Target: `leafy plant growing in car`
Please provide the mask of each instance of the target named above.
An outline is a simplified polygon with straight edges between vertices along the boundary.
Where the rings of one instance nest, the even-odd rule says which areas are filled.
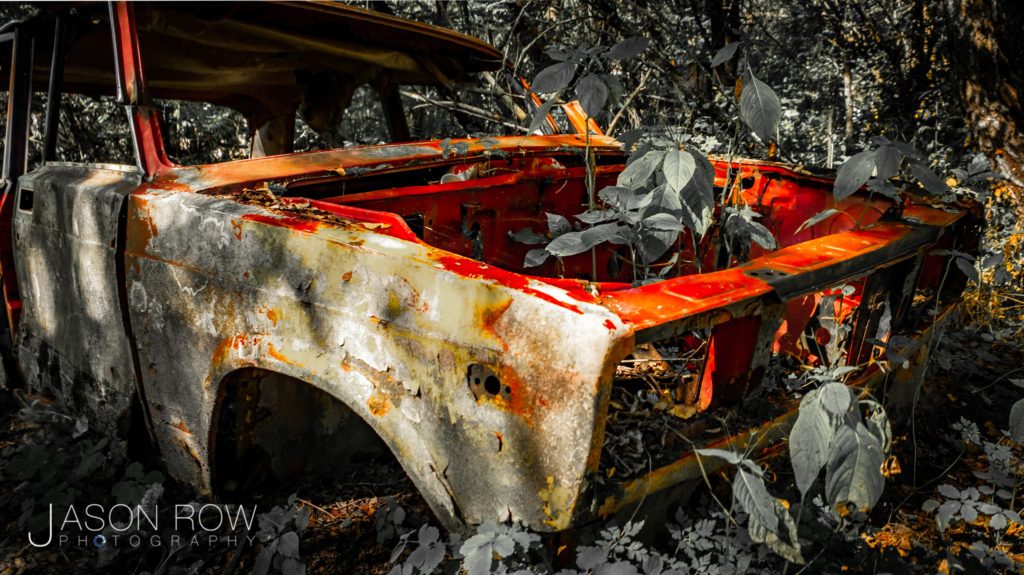
[[[833,188],[833,197],[836,204],[848,198],[866,185],[869,195],[863,211],[855,219],[858,228],[862,223],[872,196],[877,193],[897,202],[902,202],[902,194],[909,182],[917,181],[930,193],[944,200],[951,200],[951,190],[948,184],[930,168],[923,154],[912,144],[890,139],[880,135],[870,139],[874,147],[855,154],[842,164],[837,172]],[[963,181],[975,186],[983,179],[991,178],[991,173],[983,170],[974,162],[967,172],[963,172]],[[814,215],[801,225],[798,231],[844,212],[830,207]],[[894,177],[899,187],[893,183]]]
[[[693,249],[713,225],[715,170],[704,154],[693,148],[682,149],[688,138],[670,130],[635,130],[621,136],[625,151],[631,152],[626,168],[619,175],[615,186],[606,187],[597,194],[605,207],[597,207],[590,193],[588,210],[574,217],[587,228],[574,229],[563,216],[548,214],[549,231],[552,241],[544,247],[532,249],[526,256],[525,267],[541,265],[551,256],[565,257],[585,252],[604,242],[628,247],[635,283],[665,277],[678,261],[680,249],[654,275],[650,267],[678,243],[680,231],[690,230]],[[762,141],[771,141],[779,123],[781,107],[775,93],[755,76],[745,56],[737,120],[745,123]],[[729,251],[744,257],[751,241],[767,249],[775,248],[776,243],[770,232],[756,220],[758,213],[737,199],[727,202],[724,194],[719,230]],[[538,91],[568,86],[578,63],[594,56],[592,51],[554,53],[565,60],[542,71],[533,85]],[[577,95],[589,117],[607,98],[602,87],[584,77],[577,86]],[[524,228],[512,238],[532,244],[544,243],[545,237]],[[731,44],[716,56],[716,65],[730,58],[737,52],[738,44]],[[609,54],[631,54],[643,45],[637,40],[626,40],[631,50],[608,50]],[[542,106],[535,120],[535,128],[549,109]],[[617,275],[619,260],[615,259],[611,273]],[[556,101],[560,93],[544,105]]]
[[[853,513],[867,510],[875,505],[882,493],[885,481],[881,471],[891,440],[891,432],[886,414],[882,406],[872,399],[859,399],[853,390],[841,381],[841,376],[856,368],[836,368],[820,367],[817,374],[807,377],[808,381],[828,380],[805,396],[800,404],[797,418],[789,437],[790,460],[801,497],[806,502],[824,469],[825,474],[823,487],[830,514],[842,520]],[[765,485],[761,468],[743,454],[721,449],[697,449],[698,455],[721,458],[736,466],[736,473],[732,481],[734,504],[749,515],[747,529],[752,541],[764,543],[786,560],[796,563],[803,563],[796,525],[787,501],[772,496]]]
[[[537,73],[531,87],[536,94],[553,94],[535,110],[528,132],[532,133],[540,128],[555,105],[561,102],[564,95],[572,90],[588,118],[596,118],[610,98],[617,101],[622,92],[622,86],[613,74],[597,72],[603,69],[607,70],[617,62],[634,58],[645,50],[649,42],[648,38],[635,37],[624,40],[609,48],[600,46],[574,48],[551,48],[545,53],[556,62]]]
[[[582,253],[604,242],[628,247],[635,281],[650,278],[651,265],[660,258],[675,244],[680,232],[688,228],[703,236],[710,224],[713,205],[712,188],[714,177],[714,168],[704,155],[692,150],[681,150],[677,145],[670,149],[648,149],[639,155],[635,154],[618,178],[617,185],[603,188],[598,194],[604,206],[575,215],[576,220],[590,227],[574,230],[567,219],[557,214],[548,214],[549,232],[553,240],[542,248],[534,249],[527,253],[525,265],[530,267],[542,264],[549,256],[564,257]],[[546,238],[522,229],[514,237],[523,241],[540,243]],[[666,138],[660,138],[656,143],[667,148],[673,144]],[[658,275],[663,277],[672,269],[666,264]]]
[[[295,505],[297,496],[293,494],[289,498],[286,506],[275,506],[270,511],[257,516],[259,528],[257,538],[263,545],[256,559],[253,571],[254,575],[264,575],[269,572],[271,567],[284,575],[303,575],[306,571],[306,564],[301,561],[299,551],[299,535],[308,526],[310,517],[309,510],[305,508],[298,510]]]

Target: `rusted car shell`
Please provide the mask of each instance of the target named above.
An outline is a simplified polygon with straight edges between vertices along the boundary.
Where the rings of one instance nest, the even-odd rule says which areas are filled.
[[[739,402],[755,385],[772,354],[788,352],[815,312],[825,290],[859,281],[847,359],[867,365],[857,384],[886,378],[873,352],[900,324],[912,342],[904,351],[914,358],[943,314],[915,322],[910,312],[919,291],[957,288],[943,282],[949,259],[930,254],[933,247],[956,243],[971,249],[968,212],[932,207],[928,198],[913,198],[901,210],[860,193],[837,205],[831,198],[830,181],[767,162],[717,163],[716,185],[724,187],[730,170],[739,170],[749,201],[763,206],[783,247],[772,252],[752,250],[749,260],[717,271],[689,274],[636,288],[625,282],[561,277],[553,266],[529,275],[487,262],[495,252],[521,250],[506,241],[506,227],[479,230],[488,247],[479,258],[423,240],[400,214],[380,208],[402,201],[450,202],[464,193],[498,197],[474,182],[373,188],[372,179],[436,173],[508,157],[526,179],[491,180],[498,190],[544,190],[554,182],[580,192],[585,150],[599,157],[598,179],[612,180],[625,163],[617,142],[600,134],[541,136],[388,145],[278,156],[203,166],[174,166],[164,154],[158,114],[150,107],[131,5],[118,2],[112,10],[121,74],[118,86],[132,119],[138,167],[86,166],[49,163],[19,178],[17,194],[6,194],[3,207],[12,216],[14,269],[18,278],[16,339],[21,367],[28,384],[53,390],[112,428],[138,396],[170,474],[209,493],[215,485],[219,422],[232,378],[255,369],[303,382],[345,405],[384,440],[445,526],[462,529],[490,519],[517,521],[540,531],[558,531],[613,514],[701,476],[692,453],[600,492],[595,488],[616,366],[640,344],[708,329],[709,347],[693,403],[699,411]],[[800,222],[828,206],[861,215],[864,224],[825,222],[801,230]],[[790,405],[753,440],[764,448],[783,435],[795,405]],[[342,190],[359,182],[372,182],[359,203]],[[454,222],[444,245],[469,245]],[[280,443],[316,442],[318,428]],[[304,192],[333,187],[341,194],[310,199]],[[745,445],[750,432],[720,439],[724,445]],[[572,203],[553,192],[544,200],[568,210]],[[891,330],[881,329],[884,308],[894,317]],[[582,263],[566,257],[565,270],[576,271]],[[940,313],[953,300],[934,298]],[[273,195],[270,183],[289,192]],[[531,203],[537,224],[544,215]]]

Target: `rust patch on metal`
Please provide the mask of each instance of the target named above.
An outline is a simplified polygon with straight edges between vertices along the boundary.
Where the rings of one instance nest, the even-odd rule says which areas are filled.
[[[276,350],[272,343],[268,343],[267,348],[267,354],[276,359],[282,362],[299,367],[302,367],[302,365],[291,361],[283,354]]]
[[[225,363],[230,354],[230,349],[239,349],[246,344],[246,339],[244,335],[239,335],[223,340],[214,350],[211,359],[212,365],[219,365]]]
[[[367,401],[367,405],[373,415],[380,417],[388,413],[393,406],[389,395],[379,390],[375,390],[371,395]]]
[[[500,343],[505,352],[510,348],[502,336],[496,330],[496,325],[501,318],[512,304],[512,298],[506,298],[499,303],[485,306],[479,313],[479,324],[481,331]]]

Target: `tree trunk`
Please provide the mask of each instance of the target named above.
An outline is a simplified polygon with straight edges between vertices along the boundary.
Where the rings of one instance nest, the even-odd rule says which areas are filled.
[[[1024,85],[1022,81],[1020,36],[1024,22],[1024,6],[1017,0],[946,0],[952,45],[949,54],[971,132],[974,138],[974,146],[991,158],[992,168],[1008,178],[1007,183],[1020,211],[1024,216],[1024,137],[1020,134],[1024,127],[1024,111],[1021,99]]]

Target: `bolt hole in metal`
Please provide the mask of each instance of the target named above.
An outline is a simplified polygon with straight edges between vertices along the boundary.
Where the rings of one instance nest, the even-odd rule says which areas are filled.
[[[483,365],[477,364],[470,364],[467,371],[467,380],[471,390],[478,399],[483,395],[490,396],[503,396],[507,399],[511,392],[511,387],[507,385],[502,384],[501,380],[493,370]]]

